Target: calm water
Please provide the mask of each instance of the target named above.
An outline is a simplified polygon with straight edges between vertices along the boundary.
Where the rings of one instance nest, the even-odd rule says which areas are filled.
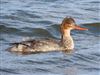
[[[100,75],[100,13],[100,1],[98,0],[49,0],[0,0],[0,49],[0,75]],[[65,16],[69,16],[74,17],[77,23],[78,24],[89,29],[88,31],[76,31],[72,32],[75,42],[75,52],[71,54],[67,54],[60,52],[54,52],[44,53],[34,54],[24,55],[13,53],[6,51],[6,49],[10,46],[9,43],[17,41],[21,41],[24,38],[28,37],[32,38],[43,37],[48,37],[53,38],[60,39],[59,25]]]

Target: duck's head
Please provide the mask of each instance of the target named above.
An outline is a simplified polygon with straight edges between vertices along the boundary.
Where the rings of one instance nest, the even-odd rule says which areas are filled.
[[[67,18],[64,18],[61,24],[60,28],[62,33],[64,33],[64,30],[71,30],[75,29],[80,30],[89,30],[86,28],[81,27],[76,24],[74,19],[70,17],[65,17]]]

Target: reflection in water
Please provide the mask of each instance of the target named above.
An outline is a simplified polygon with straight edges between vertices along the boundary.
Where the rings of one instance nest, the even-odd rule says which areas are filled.
[[[79,70],[76,68],[78,67],[72,66],[71,67],[65,68],[65,74],[63,75],[77,75]]]

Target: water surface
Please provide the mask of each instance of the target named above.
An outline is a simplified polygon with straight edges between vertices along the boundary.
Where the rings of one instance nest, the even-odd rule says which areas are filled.
[[[100,75],[100,13],[100,7],[100,1],[98,0],[75,0],[77,1],[71,0],[1,0],[0,3],[1,7],[0,8],[0,54],[0,74],[3,75]],[[6,49],[10,46],[9,43],[17,41],[21,41],[24,38],[30,37],[31,38],[40,38],[47,37],[56,39],[60,39],[59,25],[65,16],[70,16],[74,18],[75,18],[77,24],[81,26],[85,27],[89,29],[88,31],[72,31],[72,35],[75,41],[75,52],[71,54],[66,54],[62,52],[53,52],[34,54],[24,55],[13,53],[6,51]]]

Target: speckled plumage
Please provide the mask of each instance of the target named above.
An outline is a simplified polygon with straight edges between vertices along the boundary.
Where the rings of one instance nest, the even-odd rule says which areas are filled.
[[[18,52],[16,51],[23,52],[41,52],[52,51],[61,50],[62,49],[63,51],[63,46],[62,48],[60,44],[58,43],[61,43],[57,41],[52,39],[43,39],[39,40],[40,39],[36,40],[32,40],[24,41],[17,43],[13,43],[13,47],[10,48],[10,50],[14,51]]]
[[[61,34],[61,40],[49,39],[50,38],[46,39],[38,39],[28,40],[16,43],[13,43],[13,47],[12,45],[9,49],[10,51],[19,52],[27,52],[25,53],[29,52],[27,53],[36,52],[40,52],[55,51],[65,51],[74,49],[74,43],[73,39],[70,34],[70,31],[76,28],[77,29],[82,30],[86,30],[86,28],[81,28],[78,26],[76,26],[74,19],[69,17],[65,17],[67,18],[63,18],[65,19],[63,20],[61,26],[60,24]]]

